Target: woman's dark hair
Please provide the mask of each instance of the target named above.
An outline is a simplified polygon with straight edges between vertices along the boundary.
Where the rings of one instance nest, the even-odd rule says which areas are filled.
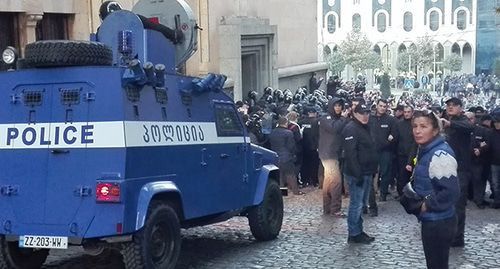
[[[435,113],[430,110],[416,110],[413,115],[412,122],[417,118],[422,117],[428,118],[431,122],[433,129],[442,130],[441,125],[438,117]]]

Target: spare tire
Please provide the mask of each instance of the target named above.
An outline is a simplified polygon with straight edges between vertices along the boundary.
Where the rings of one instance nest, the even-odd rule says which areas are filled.
[[[32,67],[46,67],[67,66],[112,65],[113,57],[112,50],[102,43],[97,42],[81,41],[59,40],[52,40],[48,41],[39,41],[26,45],[25,52],[25,57],[26,65]]]

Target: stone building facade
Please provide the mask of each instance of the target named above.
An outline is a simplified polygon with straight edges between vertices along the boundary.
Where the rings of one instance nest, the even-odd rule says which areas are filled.
[[[311,72],[318,72],[321,77],[326,71],[326,64],[319,62],[317,52],[318,45],[317,24],[317,0],[279,0],[275,1],[257,0],[186,0],[193,10],[201,29],[198,40],[198,50],[186,64],[185,68],[187,75],[202,76],[208,73],[220,73],[228,75],[227,90],[237,100],[244,98],[249,91],[254,90],[262,93],[265,86],[294,89],[307,85]],[[0,0],[0,31],[8,34],[0,38],[0,49],[12,44],[21,50],[25,45],[36,40],[53,39],[80,39],[87,40],[90,33],[95,32],[100,23],[98,11],[103,0]],[[130,9],[139,0],[118,0],[124,9]]]

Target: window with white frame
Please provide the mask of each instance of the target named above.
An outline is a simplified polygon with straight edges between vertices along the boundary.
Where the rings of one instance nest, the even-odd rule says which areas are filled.
[[[465,30],[467,26],[467,12],[464,10],[460,10],[457,12],[457,16],[456,20],[457,24],[457,28],[460,30]]]
[[[440,21],[440,17],[438,12],[434,10],[433,12],[432,10],[429,16],[429,27],[432,31],[436,31],[439,29]]]
[[[327,28],[328,32],[333,34],[336,30],[336,16],[333,14],[329,14],[327,18]]]
[[[360,30],[361,28],[361,18],[360,14],[357,14],[357,13],[353,15],[352,20],[352,28],[355,29]]]
[[[380,32],[385,32],[387,24],[386,19],[386,14],[382,13],[379,13],[377,16],[377,30]]]
[[[413,14],[410,12],[405,12],[404,14],[404,18],[403,27],[406,32],[410,32],[413,28]]]

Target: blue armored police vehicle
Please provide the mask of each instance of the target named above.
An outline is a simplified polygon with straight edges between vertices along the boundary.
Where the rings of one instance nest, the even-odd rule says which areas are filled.
[[[280,189],[276,153],[251,144],[232,100],[222,90],[226,77],[209,73],[204,79],[180,75],[176,72],[196,50],[198,26],[188,5],[182,0],[151,1],[141,0],[130,11],[122,10],[116,2],[106,1],[100,9],[102,24],[89,41],[39,41],[26,45],[24,58],[17,59],[17,53],[11,46],[2,53],[3,61],[11,67],[9,71],[0,72],[0,189],[0,268],[41,268],[51,249],[65,249],[73,245],[82,246],[90,254],[96,255],[107,249],[120,249],[126,268],[174,268],[179,255],[181,239],[180,229],[223,221],[235,216],[247,216],[252,234],[258,240],[270,240],[277,237],[281,229],[283,214],[283,201]]]

